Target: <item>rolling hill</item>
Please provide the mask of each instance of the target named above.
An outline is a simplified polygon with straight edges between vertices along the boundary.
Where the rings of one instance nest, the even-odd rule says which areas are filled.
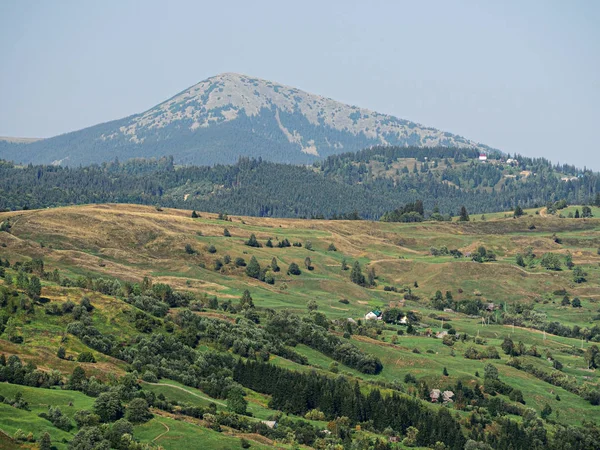
[[[22,443],[29,432],[36,441],[46,431],[61,450],[72,440],[89,439],[79,411],[100,411],[100,392],[118,392],[127,409],[139,397],[151,404],[151,418],[132,427],[134,439],[173,450],[194,438],[207,440],[212,448],[239,449],[241,437],[253,446],[320,448],[324,441],[335,445],[343,438],[364,443],[364,448],[406,448],[387,444],[389,435],[411,440],[411,425],[419,430],[416,443],[419,447],[463,449],[468,439],[499,448],[594,448],[600,399],[598,370],[589,369],[600,362],[590,358],[600,339],[598,307],[600,219],[564,219],[527,210],[525,218],[494,218],[474,223],[388,223],[236,217],[223,218],[203,211],[194,219],[189,211],[140,206],[107,204],[0,213],[0,223],[10,221],[9,231],[0,231],[0,318],[0,355],[0,376],[11,383],[0,383],[0,430]],[[336,383],[333,395],[352,395],[362,400],[362,409],[340,402],[336,410],[315,387],[307,399],[289,383],[310,379],[312,383]],[[234,382],[243,387],[247,412],[234,414],[225,387]],[[400,421],[397,414],[377,414],[365,403],[390,406],[410,402]],[[434,389],[454,391],[456,399],[441,406],[429,398]],[[355,264],[375,277],[361,284],[350,282]],[[48,405],[60,407],[69,425],[47,418]],[[557,256],[561,270],[547,270],[542,263],[548,253]],[[36,297],[26,283],[40,276],[42,294]],[[364,321],[364,315],[371,310],[383,310],[383,320]],[[70,378],[78,366],[88,377],[82,386]],[[126,426],[113,418],[96,431],[109,430]],[[350,359],[326,346],[326,341],[353,353]],[[488,262],[478,263],[469,255],[480,253],[485,246]],[[279,434],[259,422],[279,419]],[[364,358],[382,363],[376,371],[359,363]],[[22,363],[25,378],[14,377],[17,356]],[[254,258],[263,270],[255,278],[249,270]],[[48,390],[50,381],[34,369],[54,374],[55,386]],[[585,272],[585,282],[573,281],[577,268]],[[289,273],[292,263],[300,265],[300,274]],[[27,407],[16,400],[20,391]]]
[[[177,163],[198,164],[234,163],[240,156],[262,158],[271,161],[298,164],[307,164],[334,154],[359,150],[374,145],[431,147],[442,146],[491,151],[489,147],[450,133],[441,131],[402,119],[342,103],[277,83],[234,73],[225,73],[200,82],[143,113],[32,143],[0,141],[0,158],[26,163],[56,164],[74,166],[140,157],[158,157],[173,154]]]

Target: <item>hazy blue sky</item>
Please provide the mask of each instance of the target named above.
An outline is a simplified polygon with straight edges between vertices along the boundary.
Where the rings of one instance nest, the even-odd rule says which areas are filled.
[[[237,72],[268,79],[339,100],[456,133],[511,153],[516,152],[600,169],[600,148],[597,135],[600,117],[600,1],[357,1],[226,1],[50,1],[0,0],[0,135],[46,137],[136,113],[149,108],[202,79],[223,72]]]

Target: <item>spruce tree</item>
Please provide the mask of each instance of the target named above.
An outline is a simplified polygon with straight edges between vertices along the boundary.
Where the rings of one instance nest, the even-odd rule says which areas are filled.
[[[277,260],[274,256],[271,263],[271,268],[273,271],[274,272],[278,272],[280,271],[280,267],[278,265]]]
[[[192,218],[198,218],[201,216],[194,210],[191,215]]]
[[[49,433],[45,432],[40,440],[39,450],[50,450],[52,449],[52,445],[51,440]]]
[[[257,240],[256,236],[253,234],[251,234],[250,238],[245,243],[245,245],[252,247],[261,247],[261,245]]]
[[[352,269],[350,275],[350,280],[354,283],[358,285],[363,286],[365,285],[365,278],[363,274],[362,273],[360,265],[358,261],[355,261]]]
[[[243,309],[254,308],[254,305],[253,300],[249,291],[250,290],[244,290],[243,294],[240,301],[240,305],[241,309]]]
[[[524,213],[523,208],[522,210],[521,206],[517,205],[514,210],[514,217],[521,217]]]
[[[348,270],[348,266],[347,263],[346,258],[343,258],[342,261],[341,265],[341,269],[344,271]],[[600,253],[600,247],[599,249],[599,255]]]
[[[375,286],[376,283],[375,282],[376,279],[375,270],[372,266],[368,271],[368,285],[371,286]]]
[[[252,257],[246,268],[246,273],[249,277],[257,279],[259,279],[261,270],[260,266],[258,262],[254,256],[252,256]]]
[[[466,222],[470,220],[470,219],[469,215],[465,206],[462,206],[460,210],[459,217],[459,221],[464,222]]]

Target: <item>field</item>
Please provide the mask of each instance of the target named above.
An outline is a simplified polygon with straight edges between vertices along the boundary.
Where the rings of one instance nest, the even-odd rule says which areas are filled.
[[[591,330],[600,322],[600,219],[571,219],[529,211],[517,220],[508,213],[490,214],[466,223],[453,222],[401,224],[395,223],[231,217],[225,221],[212,214],[200,212],[200,218],[191,218],[191,211],[114,204],[0,213],[0,222],[10,221],[10,233],[0,232],[0,256],[13,263],[42,257],[46,270],[73,279],[83,276],[112,278],[138,284],[146,277],[202,299],[214,296],[237,304],[247,288],[258,312],[289,310],[305,316],[312,301],[334,325],[333,332],[341,337],[347,319],[364,322],[366,312],[397,307],[418,315],[415,334],[406,333],[406,326],[379,323],[364,334],[353,334],[346,338],[364,352],[378,357],[385,367],[379,375],[367,375],[339,363],[337,371],[367,384],[382,381],[400,384],[409,395],[414,388],[403,384],[408,373],[440,389],[459,380],[470,386],[483,383],[484,368],[490,359],[468,359],[463,355],[471,346],[483,352],[488,347],[498,348],[500,359],[492,360],[502,380],[523,392],[524,404],[540,413],[546,404],[552,408],[552,420],[573,426],[600,419],[600,409],[578,395],[506,364],[511,358],[500,349],[505,337],[537,348],[542,358],[522,355],[522,360],[548,372],[553,370],[547,353],[562,364],[563,371],[580,385],[599,386],[599,371],[589,369],[583,353],[595,342],[541,331],[528,315],[523,325],[508,325],[502,315],[521,305],[532,309],[539,323],[558,322],[565,326]],[[13,343],[0,335],[0,353],[15,354],[45,370],[56,369],[67,375],[79,364],[103,381],[127,373],[127,363],[89,348],[75,336],[65,338],[66,316],[46,315],[41,306],[32,314],[17,317],[24,344]],[[63,432],[36,414],[58,404],[69,417],[77,409],[90,409],[94,399],[75,391],[32,388],[0,383],[0,394],[10,398],[19,389],[30,404],[30,412],[0,404],[0,429],[11,437],[19,428],[38,436],[47,430],[59,450],[77,431]],[[59,305],[88,296],[96,310],[92,323],[103,333],[114,335],[124,342],[134,341],[137,332],[127,318],[134,307],[115,297],[76,287],[66,287],[44,278],[42,282],[42,300]],[[239,433],[216,433],[201,423],[191,423],[160,414],[144,425],[136,426],[135,438],[171,449],[199,438],[207,448],[239,448]],[[225,402],[171,380],[160,380],[157,384],[142,383],[143,388],[172,400],[203,407],[215,402],[218,410],[226,410]],[[271,363],[290,369],[328,374],[337,363],[330,357],[302,343],[293,349],[308,359],[310,366],[302,366],[279,356],[271,355]],[[248,263],[253,256],[264,269],[275,258],[281,270],[273,273],[273,285],[246,276],[245,269],[232,263],[239,257]],[[449,292],[456,303],[478,302],[492,307],[473,313],[435,309],[431,301],[437,292]],[[569,254],[574,264],[584,270],[586,281],[578,284],[564,262],[560,270],[548,270],[540,265],[541,256],[551,252],[564,261]],[[277,412],[268,408],[268,396],[247,390],[248,409],[256,420],[269,420]],[[475,254],[481,246],[497,255],[494,261],[480,263],[435,251],[444,248],[460,251],[464,255]],[[363,275],[373,268],[377,280],[369,289],[350,282],[351,267],[359,261]],[[450,347],[434,336],[449,327],[479,340],[455,343]],[[72,356],[91,350],[97,363],[79,363],[55,357],[60,345]],[[233,321],[240,316],[227,311],[206,309],[196,314]],[[536,255],[523,268],[515,263],[517,253]],[[563,296],[580,299],[581,307],[563,306]],[[301,275],[286,274],[293,261],[301,268]],[[261,247],[244,245],[253,233]],[[256,438],[251,448],[271,445]],[[278,247],[285,239],[300,246]],[[327,422],[314,421],[313,425],[325,429]],[[575,206],[561,212],[565,217]],[[341,270],[344,261],[350,269]],[[6,273],[17,276],[12,268]]]

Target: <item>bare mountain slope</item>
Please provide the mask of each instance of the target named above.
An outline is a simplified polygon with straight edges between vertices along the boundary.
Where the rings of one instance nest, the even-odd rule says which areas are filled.
[[[373,145],[445,146],[478,148],[483,151],[490,150],[487,146],[444,132],[405,120],[337,102],[331,99],[272,82],[233,73],[225,73],[200,82],[170,99],[143,113],[26,145],[6,144],[0,147],[0,157],[26,162],[38,162],[74,165],[106,161],[116,158],[149,157],[171,154],[181,163],[209,164],[234,162],[239,156],[260,157],[278,162],[307,163],[332,154],[357,150]]]

